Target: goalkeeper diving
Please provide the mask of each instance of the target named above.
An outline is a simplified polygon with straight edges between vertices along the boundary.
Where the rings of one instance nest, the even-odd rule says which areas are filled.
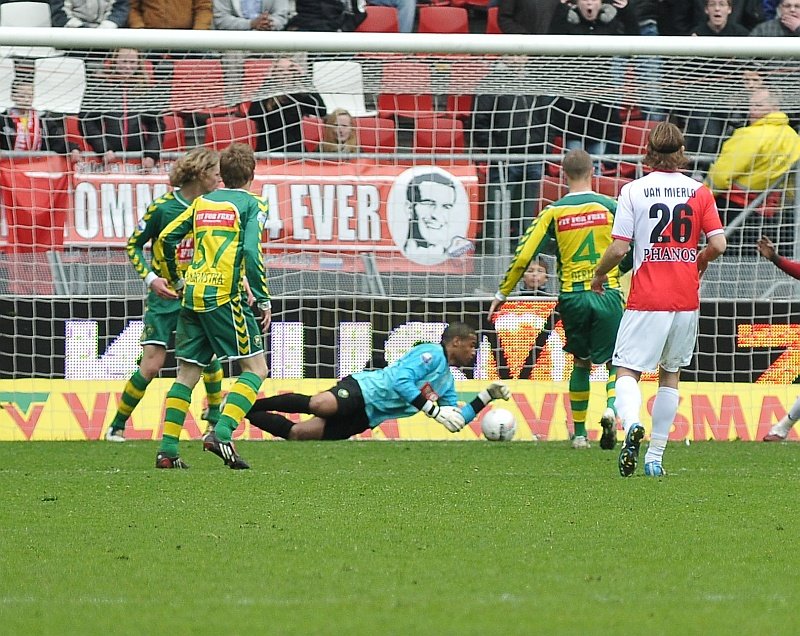
[[[251,424],[275,436],[289,440],[342,440],[376,427],[386,420],[407,417],[421,412],[440,423],[450,432],[458,432],[494,399],[510,399],[510,388],[501,382],[493,382],[462,408],[458,406],[454,380],[450,367],[463,367],[473,364],[476,355],[477,335],[475,329],[464,323],[455,322],[449,324],[444,331],[440,344],[430,343],[418,344],[397,361],[382,369],[363,371],[346,376],[331,388],[312,396],[295,393],[289,393],[258,399],[246,416]],[[315,416],[295,424],[281,413],[305,413]]]

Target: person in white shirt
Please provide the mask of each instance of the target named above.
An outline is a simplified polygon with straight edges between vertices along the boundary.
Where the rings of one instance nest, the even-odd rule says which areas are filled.
[[[617,367],[616,409],[623,422],[625,438],[618,460],[620,474],[626,477],[633,474],[637,466],[640,443],[645,431],[640,421],[642,398],[638,383],[642,371],[659,369],[659,387],[652,409],[652,430],[645,460],[645,476],[664,477],[662,457],[679,403],[678,388],[680,369],[690,364],[697,336],[699,311],[699,279],[709,264],[725,251],[727,244],[713,194],[707,187],[682,173],[680,169],[687,165],[683,135],[673,123],[661,122],[650,133],[644,163],[654,171],[622,187],[612,230],[613,241],[598,264],[591,285],[593,292],[602,293],[607,274],[621,261],[633,242],[634,262],[630,292],[617,339],[612,363]],[[701,234],[705,235],[708,245],[699,249]]]

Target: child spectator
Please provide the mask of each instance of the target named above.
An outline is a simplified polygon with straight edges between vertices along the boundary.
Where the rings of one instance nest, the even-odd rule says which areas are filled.
[[[356,131],[353,125],[352,117],[348,111],[344,109],[337,109],[325,116],[324,123],[323,137],[320,146],[320,152],[341,153],[354,153],[358,151],[357,138]]]

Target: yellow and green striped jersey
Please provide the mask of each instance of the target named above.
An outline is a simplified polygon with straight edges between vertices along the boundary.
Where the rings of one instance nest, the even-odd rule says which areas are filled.
[[[617,202],[609,197],[592,192],[579,192],[569,194],[543,209],[521,237],[513,258],[499,287],[499,294],[505,297],[509,295],[523,274],[530,262],[553,237],[556,241],[557,259],[561,293],[581,291],[589,291],[595,268],[601,257],[612,241],[611,232]],[[608,288],[619,288],[619,271],[616,267],[608,273]]]
[[[184,277],[183,306],[199,313],[210,311],[227,303],[241,292],[243,279],[246,275],[256,302],[262,306],[270,301],[261,246],[261,238],[267,215],[268,205],[263,199],[245,190],[223,188],[199,197],[163,230],[154,247],[154,256],[163,259],[171,284],[177,283],[181,276],[176,259],[177,247],[186,235],[191,233],[194,240],[194,255]]]
[[[157,199],[150,204],[137,227],[129,238],[126,247],[127,254],[139,276],[144,280],[151,271],[160,277],[169,279],[163,262],[153,253],[151,262],[148,266],[144,252],[144,248],[150,240],[155,244],[156,239],[165,228],[169,224],[189,207],[190,203],[177,190],[168,193]],[[193,244],[189,236],[178,248],[178,261],[181,274],[185,271],[191,261]]]

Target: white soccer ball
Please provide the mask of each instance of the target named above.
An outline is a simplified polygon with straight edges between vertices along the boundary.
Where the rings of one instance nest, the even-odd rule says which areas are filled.
[[[483,416],[481,423],[482,432],[485,438],[490,441],[508,441],[514,438],[516,430],[516,421],[512,412],[506,409],[500,408],[494,408]]]

